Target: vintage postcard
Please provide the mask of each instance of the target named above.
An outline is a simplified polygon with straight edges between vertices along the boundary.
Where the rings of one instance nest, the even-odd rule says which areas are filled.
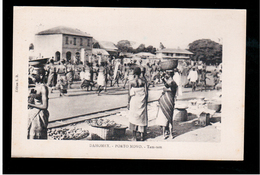
[[[13,64],[12,157],[63,158],[149,159],[194,160],[244,160],[244,102],[245,86],[246,10],[210,9],[134,8],[59,7],[20,7],[14,7],[13,22]]]

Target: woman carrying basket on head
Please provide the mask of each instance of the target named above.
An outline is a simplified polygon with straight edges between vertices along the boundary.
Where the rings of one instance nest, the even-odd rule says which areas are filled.
[[[163,129],[163,135],[166,140],[169,137],[170,133],[169,125],[171,124],[171,129],[172,137],[174,137],[173,130],[173,115],[175,103],[175,97],[177,90],[178,86],[174,80],[173,81],[173,77],[174,73],[173,70],[166,70],[167,73],[162,75],[162,80],[165,86],[165,88],[164,88],[161,96],[159,99],[159,110],[157,116],[156,123],[162,127]]]

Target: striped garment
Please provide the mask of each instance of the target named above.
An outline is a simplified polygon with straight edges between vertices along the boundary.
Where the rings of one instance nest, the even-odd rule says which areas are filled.
[[[160,107],[163,113],[168,120],[168,121],[172,121],[173,114],[174,108],[174,96],[175,96],[172,91],[165,91],[165,93],[160,97],[159,102]]]

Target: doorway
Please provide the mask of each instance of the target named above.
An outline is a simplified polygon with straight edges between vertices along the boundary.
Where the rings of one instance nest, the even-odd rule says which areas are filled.
[[[71,60],[71,52],[69,50],[66,54],[66,58],[68,62],[69,61]]]
[[[55,59],[56,61],[60,61],[60,52],[58,50],[55,54]]]

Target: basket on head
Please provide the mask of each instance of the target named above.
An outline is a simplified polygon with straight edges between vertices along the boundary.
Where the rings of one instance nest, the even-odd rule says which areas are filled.
[[[163,70],[175,70],[173,69],[177,68],[178,62],[178,60],[176,60],[170,59],[172,60],[163,61],[161,62],[161,66],[159,67]]]
[[[34,67],[44,67],[46,65],[49,58],[40,58],[42,59],[37,59],[29,61],[30,65]]]

